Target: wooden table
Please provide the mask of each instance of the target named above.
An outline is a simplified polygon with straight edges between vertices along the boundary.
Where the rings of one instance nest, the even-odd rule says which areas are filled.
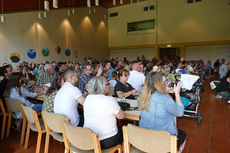
[[[44,101],[45,95],[41,95],[34,98],[34,99],[42,101]]]
[[[134,110],[130,111],[124,111],[125,118],[128,119],[136,121],[139,121],[140,117],[140,110]],[[138,107],[138,105],[137,100],[134,100],[126,99],[126,103],[129,103],[130,105],[130,107]],[[42,101],[44,101],[45,95],[40,95],[42,96],[38,96],[34,98],[34,99]],[[113,98],[117,101],[121,100],[118,98],[117,98]]]
[[[133,110],[129,111],[124,111],[125,118],[128,119],[136,121],[139,121],[140,119],[140,110]],[[130,107],[138,107],[138,103],[137,100],[126,99],[126,103],[129,103],[130,105]],[[120,99],[118,98],[113,98],[117,101],[120,101]]]

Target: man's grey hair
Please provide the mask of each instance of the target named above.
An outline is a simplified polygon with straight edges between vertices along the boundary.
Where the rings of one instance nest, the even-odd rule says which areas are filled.
[[[86,88],[88,92],[88,94],[104,94],[106,85],[106,81],[105,77],[101,76],[99,77],[95,77],[89,80],[88,85],[87,83]]]

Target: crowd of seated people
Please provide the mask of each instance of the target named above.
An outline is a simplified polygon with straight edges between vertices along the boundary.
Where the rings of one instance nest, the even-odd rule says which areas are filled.
[[[129,61],[125,58],[122,60],[115,59],[99,61],[91,57],[84,58],[82,62],[64,62],[57,63],[55,61],[37,64],[24,62],[18,65],[14,70],[11,65],[6,64],[0,68],[0,74],[3,78],[0,84],[0,96],[5,106],[4,98],[7,97],[17,99],[37,111],[44,111],[62,114],[69,118],[72,125],[82,127],[86,127],[91,129],[98,134],[102,148],[108,148],[116,145],[122,142],[122,130],[117,127],[116,119],[124,119],[124,114],[120,107],[113,97],[123,98],[132,99],[139,99],[141,115],[140,127],[158,130],[166,130],[178,137],[178,151],[182,153],[186,138],[186,134],[182,130],[178,130],[176,126],[176,117],[183,115],[184,107],[180,98],[180,91],[181,85],[179,83],[173,87],[170,84],[169,74],[188,74],[199,75],[201,79],[205,79],[205,68],[203,60],[189,61],[181,61],[177,58],[169,59],[165,58],[148,60],[144,56],[134,61]],[[229,60],[224,60],[222,65],[216,61],[213,68],[220,72],[221,83],[217,89],[218,94],[230,99],[229,88],[230,76],[228,72]],[[44,104],[33,104],[28,98],[33,98],[41,94],[45,94]],[[167,92],[170,88],[174,88],[175,98],[175,102]],[[109,86],[113,86],[114,92],[114,97],[108,96],[109,91]],[[77,109],[78,104],[83,105],[84,114],[80,114]],[[20,128],[20,121],[15,122],[17,128]],[[44,93],[44,88],[48,86],[48,90]],[[206,67],[210,69],[210,62]],[[223,92],[222,89],[228,90]]]

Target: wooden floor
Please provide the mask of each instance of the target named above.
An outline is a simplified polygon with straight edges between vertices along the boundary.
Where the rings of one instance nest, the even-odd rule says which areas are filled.
[[[227,100],[217,99],[214,98],[215,92],[210,89],[209,84],[209,80],[206,80],[204,84],[205,92],[202,93],[202,98],[199,109],[202,111],[202,120],[201,125],[197,125],[197,119],[187,118],[189,117],[178,118],[178,128],[184,130],[187,135],[186,145],[183,153],[230,153],[230,104],[227,104]],[[6,139],[0,141],[0,153],[34,153],[36,148],[37,133],[31,132],[29,144],[29,148],[25,151],[22,146],[19,145],[20,133],[13,130],[11,130],[10,137]],[[49,153],[64,153],[64,144],[58,142],[53,140],[50,141]],[[45,152],[44,151],[45,135],[43,135],[42,140],[41,153]]]

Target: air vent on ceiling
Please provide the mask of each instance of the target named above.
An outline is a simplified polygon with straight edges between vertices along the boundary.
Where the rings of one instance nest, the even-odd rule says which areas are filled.
[[[110,17],[114,17],[118,16],[118,12],[113,12],[115,13],[110,13],[109,15]]]

